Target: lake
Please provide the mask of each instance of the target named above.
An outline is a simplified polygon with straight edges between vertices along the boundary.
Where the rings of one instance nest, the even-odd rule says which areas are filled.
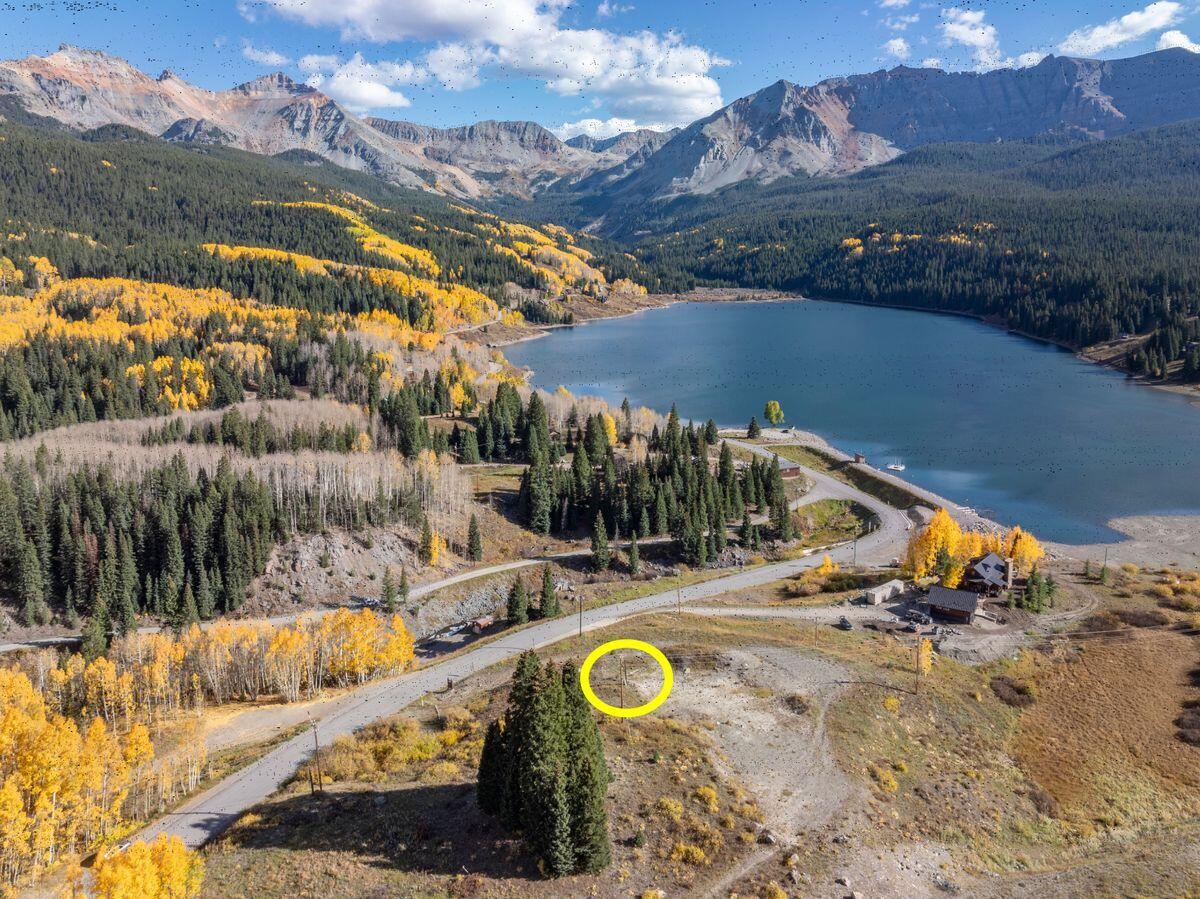
[[[1112,541],[1120,536],[1106,525],[1114,517],[1143,514],[1200,514],[1200,411],[1182,397],[1136,385],[1112,370],[1078,360],[1068,351],[1011,335],[965,317],[817,301],[804,300],[763,303],[686,303],[552,331],[548,336],[505,348],[512,363],[533,368],[535,386],[600,396],[617,405],[623,399],[666,412],[674,402],[683,418],[742,427],[772,399],[780,401],[788,424],[816,433],[846,452],[863,452],[875,466],[904,462],[904,478],[1009,525],[1017,523],[1046,539],[1071,543]]]

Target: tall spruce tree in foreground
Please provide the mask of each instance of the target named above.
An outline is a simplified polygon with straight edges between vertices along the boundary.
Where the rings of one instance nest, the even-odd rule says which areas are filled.
[[[557,877],[570,873],[574,865],[568,792],[565,704],[560,674],[548,664],[536,677],[523,733],[525,745],[518,764],[517,779],[524,797],[521,823],[526,839],[539,856],[547,873]]]
[[[599,729],[579,685],[578,670],[568,663],[560,670],[550,663],[543,667],[533,651],[522,654],[514,671],[505,718],[491,723],[486,732],[478,771],[477,796],[481,811],[500,817],[509,828],[520,829],[546,875],[560,876],[574,872],[598,872],[611,862],[611,853],[605,796],[611,777],[604,758]]]
[[[568,794],[571,834],[575,870],[590,873],[600,871],[611,862],[611,848],[605,799],[607,788],[612,778],[604,758],[602,741],[592,710],[581,689],[578,671],[570,662],[562,667],[568,758]]]

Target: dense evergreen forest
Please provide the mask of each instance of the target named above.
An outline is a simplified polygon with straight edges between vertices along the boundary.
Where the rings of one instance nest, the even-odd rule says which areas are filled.
[[[246,587],[263,569],[274,546],[292,534],[318,532],[334,523],[348,527],[385,524],[401,518],[420,519],[420,506],[415,495],[380,485],[369,492],[264,480],[252,472],[236,473],[226,457],[212,474],[194,474],[178,454],[133,480],[121,480],[107,465],[60,474],[48,468],[44,449],[32,464],[9,456],[0,466],[0,592],[17,597],[25,624],[45,623],[57,612],[70,622],[87,613],[90,652],[103,648],[109,626],[121,632],[134,626],[139,615],[148,614],[179,625],[235,610],[244,600]]]
[[[988,144],[951,144],[926,147],[849,178],[788,178],[766,185],[744,184],[707,197],[689,197],[662,203],[624,203],[620,197],[592,197],[572,203],[561,195],[543,197],[541,205],[567,223],[603,218],[604,233],[641,243],[637,255],[648,271],[684,269],[702,283],[790,290],[821,297],[974,313],[1023,332],[1078,348],[1128,335],[1151,335],[1127,359],[1132,371],[1152,377],[1177,376],[1200,381],[1200,273],[1194,250],[1200,243],[1200,122],[1186,122],[1104,141],[1083,143],[1058,140]]]

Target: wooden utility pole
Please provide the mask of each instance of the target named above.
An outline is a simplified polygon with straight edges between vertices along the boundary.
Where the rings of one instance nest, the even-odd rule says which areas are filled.
[[[316,769],[316,779],[318,788],[323,792],[323,777],[321,769],[318,727],[316,720],[313,720],[312,729],[314,740],[314,757]]]

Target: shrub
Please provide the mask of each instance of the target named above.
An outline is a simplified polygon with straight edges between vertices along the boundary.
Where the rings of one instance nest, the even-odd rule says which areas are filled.
[[[658,799],[655,805],[655,812],[658,816],[667,818],[677,824],[682,820],[683,810],[683,804],[677,800],[670,797],[663,796]]]
[[[897,791],[899,786],[893,773],[887,768],[877,765],[872,765],[870,771],[872,778],[883,792],[893,793]]]
[[[1028,684],[1017,681],[1007,676],[1000,675],[992,678],[990,682],[991,688],[997,697],[1007,705],[1018,708],[1030,706],[1036,701],[1032,689]]]
[[[678,842],[674,846],[670,855],[672,861],[680,862],[697,867],[710,865],[711,862],[704,850],[700,846]]]
[[[1114,615],[1124,624],[1134,627],[1155,627],[1167,624],[1170,619],[1160,611],[1153,610],[1121,609],[1114,611]]]
[[[715,813],[719,811],[718,797],[715,789],[709,786],[699,786],[694,792],[694,798],[707,808],[708,811]]]
[[[801,694],[790,694],[784,701],[786,706],[794,713],[800,715],[806,715],[810,708],[810,704],[808,698]]]
[[[422,779],[432,781],[438,781],[454,779],[460,776],[460,771],[459,767],[456,763],[449,761],[439,761],[430,766],[422,775]]]
[[[787,899],[787,893],[780,887],[778,883],[771,881],[763,888],[762,899]]]
[[[901,702],[899,697],[893,694],[887,696],[883,702],[884,709],[893,714],[897,714],[901,706]]]

